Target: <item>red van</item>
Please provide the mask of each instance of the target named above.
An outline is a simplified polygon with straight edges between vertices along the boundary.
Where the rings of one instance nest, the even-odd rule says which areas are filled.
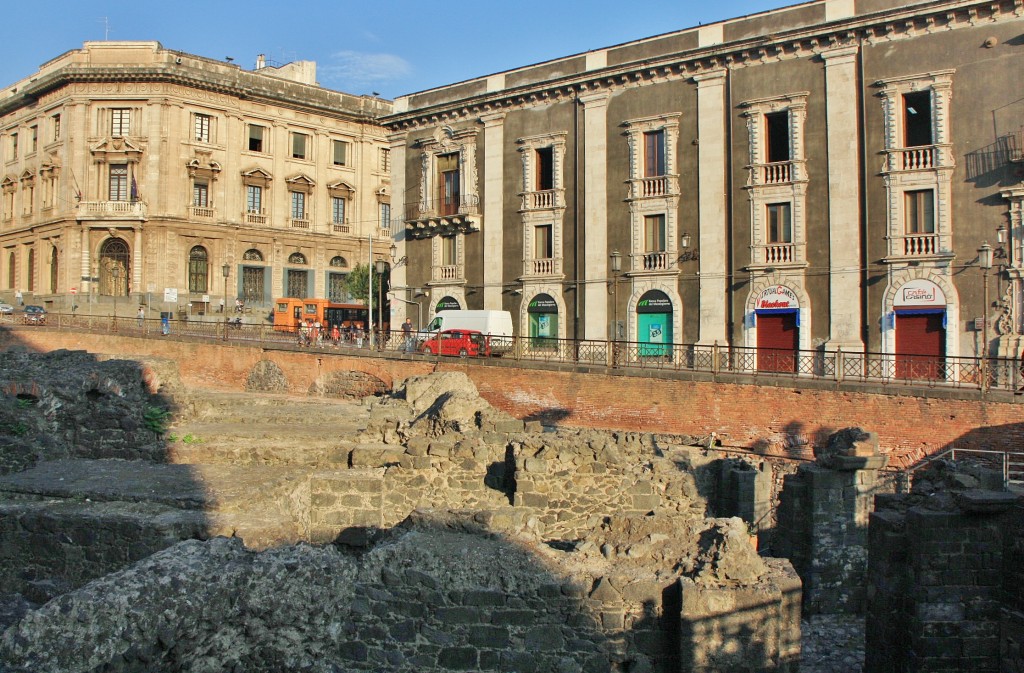
[[[489,338],[478,331],[472,330],[445,330],[435,336],[424,341],[420,350],[425,354],[455,355],[460,357],[473,356],[490,356],[490,349]]]

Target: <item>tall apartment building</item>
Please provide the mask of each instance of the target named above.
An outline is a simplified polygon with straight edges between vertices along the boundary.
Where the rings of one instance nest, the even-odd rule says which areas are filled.
[[[1021,140],[1024,106],[1019,80],[1024,68],[1024,8],[1020,0],[820,0],[652,37],[400,97],[384,122],[390,132],[396,214],[405,222],[396,242],[403,262],[391,276],[408,301],[429,302],[429,313],[456,307],[510,310],[520,332],[544,347],[546,337],[640,341],[639,353],[655,355],[666,342],[746,347],[921,354],[938,360],[983,352],[1016,356],[1024,343],[1024,238]],[[982,269],[986,241],[993,250],[992,271]],[[415,307],[401,303],[393,312],[415,314]]]
[[[201,309],[240,298],[250,305],[266,307],[280,296],[346,298],[344,277],[357,263],[369,263],[369,245],[385,255],[390,237],[389,147],[377,117],[391,110],[391,102],[324,89],[315,83],[315,63],[303,61],[275,67],[260,56],[254,70],[166,49],[156,42],[90,42],[43,65],[36,73],[0,91],[0,294],[9,300],[19,289],[28,301],[62,309],[128,296],[156,307]]]

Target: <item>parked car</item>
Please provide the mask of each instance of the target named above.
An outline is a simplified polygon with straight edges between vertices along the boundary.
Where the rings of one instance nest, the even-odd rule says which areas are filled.
[[[425,340],[421,347],[421,351],[425,354],[456,355],[461,357],[472,356],[489,356],[491,353],[489,337],[476,330],[444,330]]]
[[[27,324],[45,324],[46,320],[46,312],[44,307],[36,305],[28,305],[24,307],[24,322]]]
[[[0,315],[9,315],[14,313],[14,307],[10,304],[4,303],[0,303]]]

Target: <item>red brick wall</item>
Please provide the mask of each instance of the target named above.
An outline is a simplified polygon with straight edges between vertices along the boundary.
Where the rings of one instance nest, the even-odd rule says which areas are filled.
[[[698,435],[716,431],[726,445],[745,447],[772,454],[810,455],[807,449],[834,430],[855,425],[878,433],[883,448],[893,454],[895,464],[908,463],[951,446],[1019,451],[1024,445],[1024,407],[1014,403],[718,383],[633,376],[515,368],[509,360],[475,364],[472,360],[449,360],[439,364],[429,361],[347,354],[343,351],[280,351],[212,342],[193,342],[52,331],[30,328],[0,332],[0,349],[16,344],[43,351],[59,348],[78,349],[130,357],[138,355],[172,358],[178,362],[184,383],[200,388],[242,390],[249,369],[262,358],[273,360],[284,372],[294,393],[304,395],[318,376],[345,370],[363,371],[379,378],[390,386],[409,376],[426,374],[436,369],[465,371],[490,403],[518,417],[544,418],[575,426]]]

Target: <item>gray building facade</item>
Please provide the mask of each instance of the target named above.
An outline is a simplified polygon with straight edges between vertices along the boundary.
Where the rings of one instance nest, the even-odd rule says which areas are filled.
[[[519,333],[541,348],[553,338],[636,341],[642,354],[659,355],[663,344],[678,343],[758,348],[758,369],[791,369],[795,350],[913,354],[937,361],[982,354],[1017,356],[1022,345],[1024,242],[1021,143],[1024,102],[1018,82],[1024,67],[1024,8],[1019,0],[989,1],[822,0],[661,35],[400,97],[384,122],[390,134],[396,246],[392,321],[455,307],[510,310]],[[986,242],[992,253],[991,269],[984,269]]]

